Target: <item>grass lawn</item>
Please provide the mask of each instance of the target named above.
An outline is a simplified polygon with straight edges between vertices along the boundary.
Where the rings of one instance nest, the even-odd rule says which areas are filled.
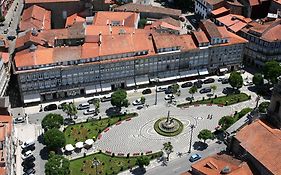
[[[112,157],[103,153],[98,153],[86,157],[70,161],[70,175],[96,175],[96,167],[91,165],[93,165],[93,159],[97,159],[100,163],[101,164],[97,166],[98,174],[103,175],[117,174],[121,171],[123,171],[131,168],[137,165],[136,164],[137,157],[132,157],[128,158],[124,157]],[[163,152],[160,152],[149,155],[149,159],[154,159],[161,156]]]
[[[177,107],[182,107],[190,105],[199,104],[215,104],[230,105],[245,101],[250,99],[250,96],[244,93],[241,93],[237,94],[230,94],[225,96],[221,96],[216,98],[210,98],[202,100],[189,103],[185,103],[177,105]]]
[[[81,123],[73,125],[68,126],[64,131],[65,136],[66,140],[66,144],[75,144],[75,143],[80,141],[84,142],[86,140],[90,138],[92,138],[96,139],[99,134],[100,133],[108,127],[112,125],[113,125],[119,121],[125,120],[129,118],[137,116],[137,113],[133,113],[129,114],[123,115],[112,117],[111,117],[99,120],[95,120],[84,123]]]

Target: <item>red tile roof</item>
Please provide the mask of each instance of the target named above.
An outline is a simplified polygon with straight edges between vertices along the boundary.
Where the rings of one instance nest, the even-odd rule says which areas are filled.
[[[215,10],[212,11],[213,16],[214,15],[218,15],[226,12],[228,12],[231,10],[224,8],[226,7],[223,7],[219,8]]]
[[[228,15],[223,16],[216,19],[218,21],[223,24],[228,28],[235,32],[238,32],[239,31],[246,26],[247,26],[248,23],[252,21],[250,20],[252,19],[246,18],[244,16],[232,14],[228,14]]]
[[[180,21],[178,20],[176,20],[170,17],[166,17],[158,20],[161,21],[162,21],[174,26],[179,27],[180,27]]]
[[[177,26],[174,26],[168,23],[163,21],[158,20],[154,22],[150,25],[145,26],[145,29],[154,29],[152,28],[157,29],[164,29],[162,28],[166,29],[169,29],[179,31],[181,30],[181,28]]]
[[[220,3],[224,1],[222,0],[205,0],[208,4],[213,5],[219,4]]]
[[[53,3],[68,2],[78,2],[81,0],[25,0],[25,4],[33,3],[37,4],[35,3]]]
[[[218,28],[211,20],[207,19],[209,20],[202,21],[201,24],[202,24],[201,27],[202,29],[209,38],[209,39],[214,38],[220,38],[221,36],[220,31],[219,33]]]
[[[20,25],[19,23],[20,30],[27,30],[32,28],[41,29],[45,29],[43,30],[50,29],[51,27],[51,11],[49,11],[43,8],[36,5],[34,5],[24,10],[21,18]]]
[[[203,31],[197,31],[192,33],[194,34],[194,35],[198,43],[208,43],[209,41],[207,37]]]
[[[253,174],[247,163],[239,160],[227,155],[213,155],[201,160],[196,163],[192,165],[192,172],[195,170],[201,174],[212,175],[218,175],[222,174],[221,171],[226,167],[228,167],[230,169],[229,175],[253,175]]]
[[[9,53],[4,52],[0,52],[0,58],[2,59],[4,63],[8,63],[9,61]]]
[[[5,127],[1,127],[2,129],[0,131],[0,141],[3,141],[5,138],[6,133],[8,137],[9,136],[11,135],[12,125],[12,117],[8,115],[0,115],[0,125],[3,124],[2,126],[4,125]]]
[[[73,25],[75,23],[81,23],[85,22],[85,19],[77,15],[79,14],[76,13],[72,15],[68,17],[67,16],[65,27],[69,27]]]
[[[259,120],[257,120],[251,124],[246,126],[239,131],[236,135],[235,137],[240,143],[241,147],[242,147],[248,152],[258,161],[265,167],[274,174],[281,174],[281,165],[278,160],[280,159],[281,155],[281,131],[278,129],[271,126],[267,123],[263,121]]]

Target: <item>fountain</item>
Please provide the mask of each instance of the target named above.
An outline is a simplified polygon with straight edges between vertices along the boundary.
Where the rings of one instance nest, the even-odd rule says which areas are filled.
[[[177,119],[170,117],[170,111],[168,111],[168,114],[166,118],[162,118],[158,120],[157,120],[154,126],[155,129],[158,134],[166,136],[173,136],[177,135],[181,132],[183,128],[183,124]]]

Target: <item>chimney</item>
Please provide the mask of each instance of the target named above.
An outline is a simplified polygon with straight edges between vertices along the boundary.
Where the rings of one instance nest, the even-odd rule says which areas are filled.
[[[33,51],[37,50],[37,45],[36,47],[33,43],[29,48],[29,52],[35,52]]]
[[[98,46],[101,46],[102,40],[102,35],[100,31],[99,36]]]

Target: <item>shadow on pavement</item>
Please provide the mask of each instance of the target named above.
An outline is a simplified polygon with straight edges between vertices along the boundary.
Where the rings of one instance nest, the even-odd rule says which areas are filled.
[[[39,154],[42,160],[48,160],[48,153],[49,151],[46,146],[44,148],[40,150],[40,154]]]
[[[44,141],[43,134],[40,134],[37,138],[38,142],[42,144],[44,144]]]
[[[209,145],[205,143],[200,141],[196,141],[193,145],[193,148],[196,150],[201,151],[205,150],[208,146]]]
[[[143,168],[138,167],[134,169],[130,172],[133,174],[136,175],[141,175],[145,174],[146,170],[147,169]]]
[[[120,108],[116,107],[111,107],[109,108],[105,111],[106,113],[109,117],[121,114],[120,112],[121,112]]]

